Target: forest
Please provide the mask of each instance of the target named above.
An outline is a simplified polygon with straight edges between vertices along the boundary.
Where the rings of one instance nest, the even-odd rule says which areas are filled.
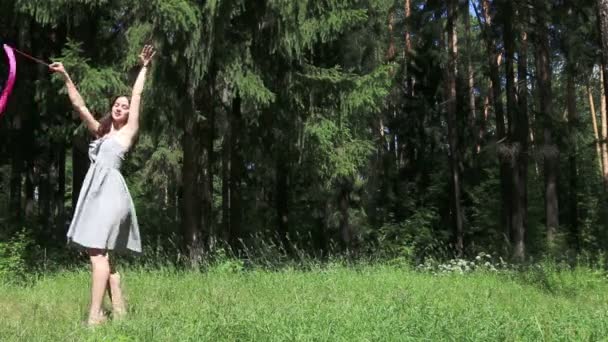
[[[221,251],[240,258],[326,259],[334,255],[385,260],[399,257],[417,265],[430,258],[445,260],[491,253],[516,263],[547,258],[605,261],[608,238],[608,127],[606,90],[608,86],[608,0],[537,0],[297,0],[146,0],[0,0],[0,41],[49,63],[62,61],[92,111],[100,117],[109,111],[112,97],[129,92],[137,73],[137,55],[145,43],[158,49],[143,97],[141,131],[122,168],[136,207],[143,238],[145,259],[196,265]],[[77,252],[66,247],[66,233],[89,161],[87,149],[92,139],[71,106],[62,80],[43,66],[17,55],[17,82],[0,121],[0,260],[9,267],[17,256],[56,265],[72,262]],[[5,87],[9,62],[0,57],[0,86]]]

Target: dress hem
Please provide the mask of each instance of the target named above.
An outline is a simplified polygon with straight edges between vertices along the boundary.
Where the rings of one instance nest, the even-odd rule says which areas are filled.
[[[118,253],[130,253],[138,255],[143,253],[141,252],[143,251],[132,249],[127,247],[123,248],[110,248],[106,246],[96,246],[86,245],[75,241],[71,239],[68,239],[68,245],[82,249],[98,249],[111,252]]]

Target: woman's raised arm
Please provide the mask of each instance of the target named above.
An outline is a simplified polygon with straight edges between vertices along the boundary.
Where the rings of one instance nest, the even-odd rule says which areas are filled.
[[[85,123],[88,129],[92,134],[96,135],[99,126],[99,122],[95,119],[88,109],[83,99],[79,93],[69,75],[62,64],[63,63],[58,62],[54,62],[49,67],[51,71],[56,72],[62,75],[64,79],[68,92],[69,97],[74,108],[79,114],[80,119]]]
[[[154,48],[150,45],[146,45],[139,56],[142,67],[139,73],[133,88],[130,104],[128,120],[124,128],[133,136],[137,134],[139,127],[139,119],[141,98],[143,91],[148,67],[155,53]]]

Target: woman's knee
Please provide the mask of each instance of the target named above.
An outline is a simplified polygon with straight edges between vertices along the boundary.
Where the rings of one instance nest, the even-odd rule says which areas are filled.
[[[110,269],[109,268],[109,262],[107,254],[107,252],[103,250],[97,249],[89,249],[88,252],[91,262],[92,266],[96,268],[101,267]]]

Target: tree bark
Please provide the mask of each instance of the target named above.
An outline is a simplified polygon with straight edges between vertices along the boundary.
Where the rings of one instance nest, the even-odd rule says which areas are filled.
[[[467,78],[466,85],[466,92],[468,96],[468,105],[469,109],[468,124],[468,130],[469,134],[472,138],[473,156],[480,150],[480,138],[478,134],[475,133],[479,130],[476,129],[477,124],[476,101],[474,89],[474,72],[472,60],[472,49],[471,40],[470,23],[469,4],[469,0],[465,0],[463,3],[463,9],[462,13],[464,24],[465,33],[466,59]]]
[[[237,95],[232,102],[232,109],[230,119],[230,180],[229,184],[230,204],[230,221],[229,242],[233,249],[237,250],[240,249],[239,240],[242,234],[242,189],[241,185],[243,172],[243,164],[241,136],[242,134],[242,117],[241,98]]]
[[[522,7],[519,12],[523,24],[519,25],[520,30],[519,34],[518,73],[519,85],[516,89],[514,82],[508,86],[514,94],[508,95],[513,97],[509,101],[513,107],[511,124],[511,147],[513,154],[512,182],[513,186],[512,196],[511,241],[513,248],[513,258],[518,261],[524,261],[526,254],[525,241],[528,217],[527,212],[527,185],[528,163],[528,134],[529,128],[527,92],[527,28],[526,24],[528,15],[526,8]],[[507,24],[508,28],[505,32],[505,41],[509,32],[509,44],[505,43],[510,52],[514,52],[514,43],[515,35],[512,24]],[[514,14],[512,6],[509,13]],[[513,73],[510,69],[506,74]],[[515,96],[516,91],[518,96]]]
[[[608,73],[608,15],[608,0],[598,0],[598,5],[600,30],[602,53],[603,61],[602,65],[603,77],[603,85],[605,90],[608,90],[608,79],[605,77]]]
[[[539,114],[541,117],[543,129],[543,139],[542,152],[544,165],[543,165],[545,181],[545,208],[546,224],[547,242],[550,249],[554,247],[556,233],[559,226],[558,183],[559,150],[556,144],[553,140],[553,127],[552,123],[553,117],[552,84],[552,73],[549,40],[549,34],[547,24],[547,20],[549,13],[547,2],[540,0],[536,0],[536,32],[538,40],[536,46],[537,76],[539,99]]]
[[[601,136],[602,158],[602,162],[604,166],[603,173],[603,178],[605,186],[605,191],[608,192],[608,123],[607,106],[607,102],[606,89],[608,89],[605,85],[606,83],[605,63],[603,61],[601,65],[600,78],[600,108],[601,130]]]
[[[276,206],[277,224],[280,242],[284,245],[285,250],[289,252],[289,242],[288,238],[289,230],[289,220],[288,191],[289,181],[288,183],[289,176],[288,171],[289,169],[287,165],[288,160],[283,152],[279,152],[279,156],[277,157],[275,170],[276,174]]]
[[[601,176],[604,174],[604,168],[602,160],[602,150],[600,142],[599,130],[597,120],[597,115],[593,95],[590,87],[587,83],[586,89],[588,96],[590,111],[594,133],[598,165],[598,168]],[[604,187],[606,187],[605,181],[603,179]]]
[[[184,130],[182,138],[183,157],[182,172],[182,226],[184,237],[185,248],[192,266],[196,266],[200,260],[202,247],[201,230],[200,224],[201,218],[199,188],[199,170],[201,150],[199,140],[199,125],[196,120],[195,113],[194,94],[190,94],[188,101],[188,109],[184,119]]]
[[[19,125],[13,130],[14,138],[12,139],[13,145],[11,149],[12,153],[11,160],[10,191],[9,209],[12,219],[19,222],[23,217],[21,202],[22,202],[22,183],[23,165],[24,161],[23,158],[24,152],[22,149],[22,145],[20,142],[22,133]]]
[[[574,78],[576,72],[572,61],[568,61],[567,70],[566,101],[567,107],[569,146],[570,152],[568,157],[569,171],[569,188],[570,192],[569,197],[569,214],[571,234],[571,241],[572,245],[577,252],[580,248],[579,232],[578,219],[579,215],[578,200],[578,187],[577,180],[578,176],[577,167],[577,143],[576,136],[578,124],[578,117],[576,105],[576,90]]]
[[[518,190],[521,186],[521,182],[520,175],[517,169],[518,165],[517,160],[519,151],[515,150],[521,148],[519,143],[515,142],[514,131],[516,127],[514,122],[517,118],[518,112],[516,96],[514,64],[515,46],[515,39],[513,26],[514,14],[514,10],[512,2],[508,1],[503,1],[500,8],[501,12],[503,30],[504,62],[505,77],[507,126],[506,139],[502,142],[500,150],[502,154],[502,158],[507,165],[511,183],[509,220],[510,224],[504,233],[508,236],[511,246],[514,259],[523,259],[523,244],[519,244],[519,249],[516,244],[523,241],[517,237],[517,232],[523,229],[523,217],[520,212]]]
[[[352,229],[349,218],[350,187],[347,180],[344,180],[341,185],[339,192],[338,201],[338,207],[340,214],[340,236],[344,249],[351,251],[353,250],[353,234]]]
[[[480,122],[478,132],[478,142],[476,150],[477,154],[481,152],[481,146],[482,142],[485,138],[488,121],[490,114],[491,107],[490,103],[490,99],[491,95],[487,93],[483,98],[483,116]],[[490,94],[492,89],[489,89]]]
[[[456,113],[457,109],[456,103],[457,99],[456,87],[457,67],[457,60],[458,56],[456,24],[457,20],[457,0],[450,0],[448,4],[448,20],[447,24],[448,40],[448,62],[446,75],[447,77],[447,110],[448,138],[450,153],[449,157],[450,161],[453,210],[453,218],[455,233],[455,245],[458,255],[462,255],[464,251],[464,243],[463,216],[461,200],[461,185],[459,144]]]
[[[38,160],[39,170],[37,186],[38,184],[38,211],[41,221],[44,226],[49,227],[52,223],[51,217],[52,185],[52,169],[53,167],[51,146],[44,148],[44,151]],[[49,238],[50,230],[45,230],[43,234],[45,238]]]
[[[54,188],[53,201],[54,205],[53,212],[55,220],[55,226],[56,238],[63,238],[65,231],[66,218],[65,211],[64,195],[65,193],[65,178],[66,148],[66,144],[63,140],[55,144],[56,166],[57,174],[56,187]]]
[[[210,241],[214,228],[213,197],[214,161],[215,157],[214,152],[215,124],[215,98],[215,69],[212,67],[205,80],[206,88],[202,97],[202,102],[198,105],[205,109],[208,118],[202,125],[202,133],[200,137],[202,144],[202,149],[200,170],[201,188],[201,242],[204,247],[209,246]]]
[[[491,6],[489,0],[482,0],[482,11],[485,24],[482,29],[488,51],[489,63],[489,71],[492,90],[491,97],[493,104],[496,123],[496,136],[498,143],[499,172],[502,206],[502,223],[507,236],[509,235],[508,231],[512,225],[511,208],[512,189],[511,184],[512,178],[510,174],[510,167],[508,161],[502,156],[500,152],[502,145],[506,138],[506,131],[503,104],[501,97],[501,83],[499,70],[500,54],[497,47],[491,13]]]
[[[407,75],[406,76],[406,95],[409,99],[414,96],[414,82],[413,77],[411,71],[411,58],[412,44],[410,23],[411,13],[411,0],[405,0],[404,6],[405,22],[405,37],[404,56],[406,68]]]
[[[518,109],[517,106],[515,80],[514,60],[515,54],[515,37],[513,25],[514,15],[514,10],[512,2],[508,1],[504,1],[501,10],[503,24],[504,59],[506,87],[507,112],[508,122],[511,123],[516,118]],[[514,125],[510,124],[509,123],[507,133],[508,139],[507,143],[512,140],[514,133]]]
[[[405,33],[405,50],[406,58],[408,58],[410,53],[412,49],[412,46],[410,28],[409,22],[411,15],[411,0],[405,0],[404,2],[404,6],[405,28],[406,26]]]
[[[229,124],[223,137],[222,148],[222,160],[221,164],[222,182],[222,226],[223,230],[222,235],[224,242],[228,242],[230,238],[231,225],[230,220],[230,209],[231,205],[230,196],[230,189],[231,149],[230,144],[231,140],[230,136],[231,132],[230,132]]]

